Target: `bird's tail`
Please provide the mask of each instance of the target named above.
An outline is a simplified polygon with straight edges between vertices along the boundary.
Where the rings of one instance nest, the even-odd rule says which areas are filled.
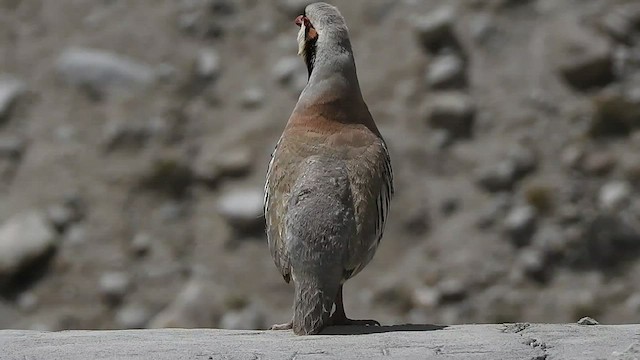
[[[295,295],[293,310],[293,330],[296,335],[310,335],[319,333],[328,323],[329,318],[339,286],[340,279],[336,279],[332,281],[324,281],[317,276],[310,274],[306,274],[299,277],[297,283],[294,279]]]
[[[345,167],[322,159],[309,158],[292,191],[286,220],[287,234],[285,241],[291,262],[291,269],[295,290],[293,325],[294,333],[300,335],[319,333],[327,324],[342,279],[350,241],[355,237],[356,229],[352,196],[349,181]]]

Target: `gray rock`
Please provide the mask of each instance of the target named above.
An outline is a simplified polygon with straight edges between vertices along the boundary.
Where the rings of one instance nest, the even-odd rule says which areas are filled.
[[[635,129],[640,128],[640,93],[640,81],[636,84],[631,84],[627,86],[613,86],[606,89],[595,96],[592,101],[594,111],[589,128],[589,134],[594,137],[607,136],[628,136]]]
[[[54,226],[58,230],[62,232],[68,228],[68,227],[82,218],[82,214],[76,208],[62,204],[51,205],[47,210],[47,216],[49,220]]]
[[[575,145],[571,145],[566,148],[562,151],[561,158],[562,162],[566,167],[571,168],[577,168],[580,164],[585,155],[585,149],[581,146]]]
[[[28,266],[34,261],[41,258],[54,248],[56,237],[55,231],[49,224],[45,216],[38,212],[34,211],[16,215],[7,220],[0,228],[0,279],[14,275]]]
[[[584,156],[581,162],[581,169],[586,173],[592,175],[605,175],[613,170],[616,165],[617,160],[615,156],[609,152],[605,151],[595,151]]]
[[[11,110],[20,97],[26,93],[27,89],[26,84],[22,81],[7,75],[0,75],[0,124],[7,120]]]
[[[246,147],[234,147],[221,151],[218,144],[211,143],[204,146],[199,153],[193,164],[193,171],[197,179],[204,182],[213,184],[224,178],[231,177],[239,177],[249,173],[253,164],[253,157],[250,148]]]
[[[613,52],[611,44],[606,39],[579,26],[567,26],[565,30],[561,35],[561,46],[559,51],[557,63],[558,69],[568,84],[577,89],[582,90],[606,85],[614,80],[613,67]]]
[[[217,51],[213,49],[204,49],[199,51],[196,61],[195,67],[196,73],[199,77],[203,79],[210,80],[218,78],[221,72],[221,64],[220,57]]]
[[[108,303],[115,304],[120,303],[130,289],[131,285],[131,278],[126,272],[109,272],[101,275],[98,285],[101,294]]]
[[[118,310],[115,316],[115,321],[118,327],[124,329],[140,329],[145,327],[151,316],[147,308],[141,305],[134,304],[130,304],[125,306]]]
[[[223,195],[218,202],[217,207],[219,214],[236,230],[243,233],[252,232],[258,229],[262,229],[264,224],[263,213],[263,194],[262,190],[254,189],[235,189]]]
[[[34,311],[39,304],[39,297],[32,292],[28,291],[19,295],[16,301],[18,308],[23,312],[30,312]]]
[[[632,189],[629,183],[622,181],[614,181],[604,184],[601,188],[599,194],[599,205],[602,209],[609,210],[613,210],[620,209],[624,204],[628,202],[632,192]]]
[[[151,249],[153,242],[151,235],[144,233],[139,233],[134,236],[131,242],[131,248],[133,252],[136,256],[142,256],[148,254]]]
[[[547,263],[545,255],[541,251],[534,249],[526,249],[521,251],[514,265],[515,270],[520,272],[527,277],[541,282],[546,280],[549,274],[549,267]]]
[[[255,109],[260,107],[264,103],[265,97],[265,92],[260,88],[252,87],[245,90],[242,95],[241,100],[241,106],[247,109]]]
[[[487,191],[492,192],[507,191],[512,189],[517,179],[517,169],[515,163],[509,160],[503,160],[494,165],[489,166],[482,168],[476,172],[475,176],[476,182],[480,187]]]
[[[426,83],[431,88],[438,89],[457,88],[464,87],[466,82],[465,67],[464,61],[458,56],[454,54],[445,54],[440,56],[436,56],[429,65],[426,75]]]
[[[617,41],[630,45],[632,43],[636,25],[640,20],[640,6],[637,4],[630,3],[616,6],[605,14],[599,19],[598,24],[599,28]]]
[[[436,94],[428,104],[427,113],[427,120],[430,126],[436,129],[443,129],[449,131],[454,138],[469,138],[472,134],[476,109],[470,97],[466,94],[454,92]]]
[[[182,288],[176,298],[164,309],[153,318],[149,324],[149,328],[165,328],[169,327],[178,328],[189,328],[214,327],[219,317],[219,309],[214,300],[216,299],[207,283],[201,280],[196,279],[192,279]]]
[[[530,173],[536,169],[538,163],[538,159],[536,154],[532,148],[520,145],[518,145],[509,149],[507,156],[508,160],[512,162],[515,169],[515,177],[520,178]]]
[[[412,298],[412,303],[419,306],[423,308],[433,308],[440,304],[441,298],[441,292],[437,288],[429,287],[423,287],[414,290]]]
[[[252,330],[265,329],[266,325],[264,312],[257,306],[255,305],[250,305],[242,309],[228,312],[223,315],[220,321],[220,328],[236,330]]]
[[[444,6],[425,15],[416,18],[413,25],[420,42],[426,49],[432,52],[436,52],[444,47],[458,47],[458,42],[455,36],[454,27],[454,21],[456,17],[456,13],[455,8],[448,6]]]
[[[119,90],[130,90],[147,86],[154,82],[156,77],[154,69],[147,65],[123,56],[102,50],[86,48],[69,48],[64,50],[57,60],[56,64],[57,72],[67,83],[89,89],[101,95]]]
[[[454,360],[469,359],[479,360],[510,359],[563,359],[572,360],[613,358],[620,360],[632,360],[640,354],[637,335],[640,330],[638,325],[618,325],[578,326],[574,324],[521,324],[484,324],[443,326],[425,325],[394,325],[386,327],[342,326],[327,328],[321,336],[296,337],[289,331],[267,331],[196,329],[192,330],[176,329],[110,331],[74,331],[48,332],[17,330],[0,330],[0,342],[4,357],[11,359],[55,359],[78,360],[101,358],[105,360],[128,359],[133,360],[148,359],[152,353],[155,360],[207,358],[234,359],[332,358],[349,360],[382,358],[395,359],[435,359],[442,358]],[[360,334],[360,336],[345,336],[345,334]]]
[[[504,223],[504,227],[512,242],[517,246],[523,246],[529,243],[536,229],[537,215],[535,210],[532,206],[517,206],[509,212],[506,217]]]
[[[128,121],[116,120],[110,120],[105,125],[103,129],[103,134],[102,145],[106,151],[112,151],[118,149],[128,148],[137,149],[143,147],[151,136],[151,134],[147,125],[143,123],[136,123]]]
[[[511,196],[505,193],[501,193],[494,197],[486,207],[480,211],[480,213],[476,221],[476,226],[481,229],[486,229],[492,226],[496,223],[498,219],[502,218],[504,213],[508,210],[511,205],[512,201]]]
[[[465,284],[461,280],[457,279],[448,279],[441,282],[437,285],[437,288],[440,293],[440,298],[442,302],[457,302],[462,300],[468,295],[468,290]]]
[[[577,321],[578,326],[579,325],[599,325],[599,322],[596,320],[590,317],[584,317]]]
[[[550,225],[542,226],[536,232],[532,240],[532,244],[535,249],[541,251],[545,258],[556,258],[566,251],[568,244],[567,240],[563,234],[562,230],[556,226]]]

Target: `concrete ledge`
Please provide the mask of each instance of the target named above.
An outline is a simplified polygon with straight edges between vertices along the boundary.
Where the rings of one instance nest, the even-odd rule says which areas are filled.
[[[373,327],[330,327],[323,335],[299,337],[290,332],[268,331],[244,331],[196,329],[190,330],[180,329],[108,331],[77,331],[45,332],[14,330],[0,330],[0,359],[84,360],[89,359],[191,359],[198,360],[221,359],[351,359],[527,359],[535,360],[570,359],[637,359],[640,355],[640,325],[599,325],[506,324],[502,325],[460,325],[456,326],[408,325]]]

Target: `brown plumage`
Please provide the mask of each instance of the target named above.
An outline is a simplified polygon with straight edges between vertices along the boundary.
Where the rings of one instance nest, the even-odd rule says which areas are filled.
[[[293,322],[280,325],[274,325],[274,329],[293,329],[296,334],[316,334],[329,324],[378,324],[372,320],[352,321],[345,316],[342,300],[342,284],[363,269],[372,258],[381,239],[393,191],[393,178],[387,148],[361,95],[347,27],[338,9],[322,2],[308,5],[304,14],[295,19],[301,30],[298,35],[299,53],[307,64],[309,79],[277,144],[270,162],[265,187],[265,214],[270,251],[277,267],[286,281],[293,280],[295,289]],[[336,309],[330,317],[334,303]]]

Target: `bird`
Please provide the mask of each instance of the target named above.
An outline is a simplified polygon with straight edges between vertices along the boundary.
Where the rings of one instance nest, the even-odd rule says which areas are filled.
[[[308,70],[307,84],[302,91],[272,154],[266,177],[264,196],[264,212],[269,249],[276,266],[287,283],[294,281],[293,319],[287,323],[272,325],[271,330],[292,330],[297,335],[317,334],[330,325],[355,325],[380,326],[376,320],[353,320],[346,316],[343,301],[343,284],[360,272],[372,259],[381,240],[394,190],[391,163],[387,146],[363,98],[359,83],[348,29],[344,18],[335,6],[320,2],[308,5],[294,23],[300,27],[297,35],[298,51]]]

